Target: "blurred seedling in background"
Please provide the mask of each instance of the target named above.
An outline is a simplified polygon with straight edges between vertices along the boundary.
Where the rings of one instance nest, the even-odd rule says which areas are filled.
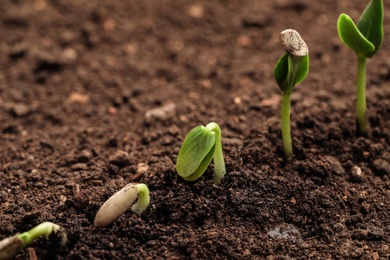
[[[368,125],[366,117],[366,62],[367,58],[371,58],[379,49],[382,43],[384,33],[383,29],[384,11],[383,0],[371,0],[363,12],[356,26],[353,20],[346,14],[342,13],[339,17],[337,24],[338,33],[341,40],[345,45],[355,51],[358,61],[357,83],[356,102],[356,111],[357,131],[358,135],[368,136],[369,134]]]
[[[94,222],[94,226],[99,227],[103,227],[109,225],[121,216],[125,212],[126,212],[131,205],[131,210],[135,213],[139,214],[143,212],[148,206],[150,202],[149,189],[145,184],[138,184],[130,183],[110,197],[100,208],[95,217]],[[136,199],[138,201],[135,203]]]
[[[221,131],[219,126],[216,123],[212,122],[205,127],[201,125],[194,128],[190,131],[184,140],[178,155],[176,166],[176,170],[179,176],[183,177],[186,181],[194,181],[203,175],[212,160],[214,161],[214,173],[213,182],[218,185],[220,184],[226,172],[226,171],[222,148]]]
[[[309,62],[308,47],[297,31],[290,29],[282,31],[279,37],[280,42],[286,52],[282,56],[278,61],[274,69],[274,77],[282,92],[281,124],[282,132],[282,136],[285,154],[287,157],[291,157],[293,154],[290,125],[290,97],[294,86],[304,80],[308,73],[309,67]]]
[[[0,241],[0,259],[12,259],[15,254],[19,251],[25,248],[36,238],[45,235],[47,240],[53,234],[59,237],[61,241],[61,245],[65,245],[67,241],[67,236],[63,229],[59,226],[51,222],[45,222],[40,224],[32,229],[26,232],[19,234],[13,236]]]

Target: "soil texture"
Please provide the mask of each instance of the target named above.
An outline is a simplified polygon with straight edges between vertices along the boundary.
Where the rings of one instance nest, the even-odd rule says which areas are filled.
[[[0,9],[0,239],[25,231],[44,221],[51,221],[65,227],[69,242],[61,248],[55,240],[38,239],[15,256],[18,259],[160,259],[390,259],[390,34],[386,34],[381,50],[367,63],[367,100],[371,137],[357,137],[355,130],[355,99],[357,60],[353,51],[344,46],[338,38],[336,24],[339,14],[344,12],[357,20],[368,1],[254,0],[197,0],[123,1],[1,0]],[[284,52],[278,42],[279,32],[289,28],[297,30],[309,47],[310,69],[308,76],[292,93],[291,116],[294,157],[287,161],[283,153],[280,129],[280,112],[281,94],[273,75],[274,64]],[[221,126],[227,173],[220,186],[212,184],[212,164],[200,179],[189,183],[175,173],[176,158],[186,134],[197,125],[204,125],[215,121]],[[129,182],[143,182],[150,188],[151,204],[141,216],[128,211],[108,227],[96,229],[93,225],[94,216],[103,202]],[[390,27],[389,6],[385,3],[385,33]]]

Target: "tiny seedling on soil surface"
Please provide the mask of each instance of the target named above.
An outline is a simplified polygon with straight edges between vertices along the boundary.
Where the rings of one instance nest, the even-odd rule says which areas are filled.
[[[282,56],[278,61],[274,69],[274,73],[275,79],[282,92],[281,126],[282,130],[282,136],[285,154],[289,158],[293,153],[290,129],[290,97],[294,86],[304,80],[308,73],[309,67],[309,62],[308,47],[297,31],[290,29],[281,32],[279,39],[281,44],[286,52]]]
[[[61,240],[61,245],[65,245],[67,241],[67,236],[63,229],[59,226],[53,223],[49,222],[44,222],[35,227],[29,231],[19,234],[13,236],[0,241],[0,260],[7,259],[12,259],[15,254],[22,249],[26,247],[37,237],[45,235],[48,240],[51,234],[57,235]]]
[[[371,0],[362,14],[357,25],[353,21],[348,15],[343,13],[339,17],[337,24],[338,33],[340,38],[345,45],[355,51],[358,61],[357,83],[356,102],[356,110],[357,132],[359,135],[368,136],[368,127],[366,117],[366,59],[372,57],[379,49],[382,43],[384,33],[383,29],[384,9],[382,0]]]
[[[150,202],[149,189],[145,184],[138,184],[130,183],[110,197],[100,208],[95,217],[94,222],[94,226],[98,227],[102,227],[106,226],[110,224],[121,216],[131,206],[132,211],[138,214],[142,213],[148,206]],[[135,202],[138,197],[138,200],[135,204]]]
[[[186,181],[193,181],[202,176],[213,159],[214,161],[214,173],[213,182],[218,185],[219,185],[226,172],[226,171],[222,148],[221,133],[220,127],[216,123],[212,122],[205,127],[201,125],[194,128],[189,132],[184,141],[179,152],[176,165],[176,170],[179,176],[183,177]]]

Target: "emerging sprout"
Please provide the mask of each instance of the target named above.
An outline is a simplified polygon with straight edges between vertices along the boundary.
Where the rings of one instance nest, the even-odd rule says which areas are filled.
[[[214,159],[214,173],[213,182],[218,185],[219,185],[226,172],[225,164],[223,155],[221,137],[221,131],[219,126],[216,123],[212,122],[205,127],[201,125],[194,128],[189,132],[184,141],[179,152],[176,165],[176,170],[178,174],[186,180],[193,181],[199,178],[206,170],[212,159]]]
[[[26,247],[37,237],[45,235],[47,240],[49,237],[53,233],[57,235],[61,238],[61,245],[65,245],[67,238],[66,234],[63,229],[59,226],[51,222],[44,222],[35,227],[29,231],[19,234],[13,236],[0,241],[0,259],[12,259],[15,254],[22,249]]]
[[[356,104],[357,134],[368,136],[368,128],[366,120],[366,59],[372,57],[379,49],[382,43],[384,33],[383,29],[384,9],[382,0],[371,0],[362,14],[357,25],[357,27],[353,21],[349,16],[343,13],[339,17],[337,24],[338,33],[341,40],[345,45],[355,51],[357,55],[358,63],[357,83]]]
[[[100,208],[95,217],[94,222],[94,226],[98,227],[102,227],[106,226],[110,224],[118,218],[131,206],[132,211],[138,214],[142,213],[148,206],[150,202],[149,189],[145,184],[136,184],[130,183],[110,197]],[[134,203],[138,197],[138,201],[134,204]]]
[[[286,52],[282,56],[278,61],[274,69],[274,73],[275,79],[282,92],[281,126],[282,130],[282,136],[285,154],[288,158],[293,154],[292,149],[292,145],[290,129],[290,96],[294,86],[304,80],[308,73],[309,65],[308,47],[297,31],[290,29],[281,32],[279,39],[281,44]]]

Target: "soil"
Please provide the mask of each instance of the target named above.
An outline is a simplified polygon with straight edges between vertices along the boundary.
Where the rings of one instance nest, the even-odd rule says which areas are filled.
[[[127,1],[2,0],[0,8],[0,239],[25,231],[44,221],[52,221],[64,227],[68,235],[68,244],[61,248],[55,240],[36,239],[30,247],[17,254],[18,259],[90,259],[390,259],[390,37],[386,33],[382,49],[367,64],[367,98],[371,137],[357,137],[355,131],[355,86],[357,64],[355,54],[340,42],[336,28],[337,16],[344,11],[356,20],[368,1],[252,0],[187,1],[183,0]],[[308,77],[293,90],[291,116],[294,156],[291,160],[284,159],[280,129],[280,91],[274,80],[273,67],[283,51],[278,42],[278,33],[287,28],[297,29],[309,47],[311,64]],[[193,128],[213,121],[221,126],[227,173],[220,186],[212,184],[212,165],[198,181],[186,182],[175,173],[175,163],[183,138]],[[129,182],[147,183],[151,193],[151,205],[141,216],[128,211],[107,228],[94,228],[93,221],[95,214],[104,201]],[[385,6],[385,31],[390,27],[389,6]]]

